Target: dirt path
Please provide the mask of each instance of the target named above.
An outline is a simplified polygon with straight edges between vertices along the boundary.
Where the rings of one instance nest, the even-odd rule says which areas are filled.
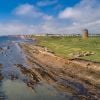
[[[15,65],[21,69],[23,73],[28,74],[30,74],[31,79],[32,78],[30,83],[28,84],[30,87],[36,83],[41,82],[39,81],[45,82],[51,85],[57,89],[57,90],[63,92],[61,93],[66,93],[78,98],[80,99],[78,100],[99,100],[100,96],[100,64],[98,63],[91,62],[87,61],[83,61],[78,59],[74,60],[69,60],[62,58],[56,56],[49,52],[43,48],[42,47],[34,46],[31,44],[21,44],[20,46],[23,50],[26,55],[26,56],[28,60],[29,67],[28,69],[23,67],[23,66],[19,64]]]

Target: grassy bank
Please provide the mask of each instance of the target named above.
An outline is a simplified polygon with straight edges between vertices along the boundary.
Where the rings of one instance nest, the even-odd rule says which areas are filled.
[[[72,55],[78,54],[82,52],[91,52],[95,54],[88,56],[83,56],[79,58],[90,60],[95,61],[96,61],[100,62],[100,37],[90,37],[89,39],[85,39],[85,40],[80,37],[53,37],[41,36],[39,36],[34,38],[37,38],[39,42],[38,41],[38,45],[47,47],[49,49],[55,53],[56,55],[61,56],[68,58],[70,58],[74,56]]]

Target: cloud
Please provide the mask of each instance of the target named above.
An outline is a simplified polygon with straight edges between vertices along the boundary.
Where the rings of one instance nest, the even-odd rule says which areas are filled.
[[[62,11],[59,13],[59,18],[64,19],[68,19],[79,22],[86,22],[84,23],[92,21],[99,19],[100,19],[100,12],[99,14],[100,8],[100,4],[98,4],[100,1],[98,0],[81,0],[81,2],[73,7],[66,8]]]
[[[80,23],[74,23],[71,25],[63,27],[59,29],[59,32],[66,33],[70,33],[68,34],[73,33],[81,33],[84,28],[90,29],[89,30],[89,32],[92,33],[100,33],[100,20],[97,20],[92,22],[81,24],[82,23],[78,24]]]
[[[65,33],[63,34],[67,33],[65,34],[69,33],[67,34],[76,33],[82,32],[80,31],[84,28],[82,27],[86,28],[88,28],[91,33],[95,33],[97,32],[98,34],[100,27],[100,20],[95,21],[90,23],[83,24],[82,26],[80,24],[76,24],[76,23],[73,25],[68,26],[70,25],[65,26],[67,25],[64,26],[63,23],[51,21],[47,22],[49,21],[46,21],[42,23],[36,25],[32,24],[28,24],[19,22],[12,22],[0,23],[0,35],[9,35],[24,34],[36,34],[51,33],[57,34],[60,33],[62,34]]]
[[[66,21],[67,24],[67,21],[70,21],[71,23],[67,29],[72,29],[73,33],[75,30],[78,30],[82,28],[89,28],[87,29],[94,31],[92,32],[96,31],[96,32],[98,31],[99,33],[100,29],[99,30],[98,26],[100,26],[100,12],[99,14],[100,10],[100,1],[98,0],[81,0],[80,3],[79,3],[72,7],[67,7],[58,14],[58,18]],[[94,29],[94,27],[97,27],[97,28]]]
[[[13,14],[17,15],[18,16],[30,18],[41,18],[45,20],[51,20],[52,18],[52,16],[50,16],[42,12],[40,12],[38,8],[33,5],[29,4],[23,4],[17,7],[13,10]]]
[[[14,21],[16,22],[12,22],[0,23],[0,35],[9,35],[24,34],[40,34],[44,33],[53,32],[51,33],[55,32],[56,29],[54,24],[53,26],[53,23],[50,23],[46,22],[35,25],[33,24],[29,24],[18,22]]]
[[[29,4],[25,4],[21,5],[15,8],[14,13],[17,15],[25,15],[29,13],[33,13],[37,11],[36,10],[34,6]]]
[[[25,24],[19,23],[11,23],[13,22],[9,23],[10,22],[6,23],[0,23],[0,35],[12,34],[12,35],[16,34],[14,35],[19,34],[28,34],[36,32],[36,30],[37,30],[35,26]]]
[[[80,16],[81,12],[80,14],[80,11],[73,9],[75,8],[70,7],[65,9],[63,10],[65,11],[60,12],[59,17],[59,18],[63,19],[72,18],[78,18],[76,17]]]
[[[13,14],[17,17],[16,18],[22,17],[21,19],[17,19],[17,21],[13,22],[12,20],[8,20],[10,21],[5,23],[0,23],[0,35],[7,34],[32,34],[41,33],[39,34],[46,33],[55,33],[53,34],[59,33],[63,34],[64,33],[68,34],[73,33],[80,33],[82,29],[87,28],[92,33],[99,33],[100,31],[100,5],[99,0],[81,0],[79,3],[72,7],[67,7],[61,11],[61,9],[57,16],[54,17],[52,14],[51,16],[45,13],[35,6],[30,4],[23,4],[17,7],[13,10]]]
[[[40,7],[44,6],[48,6],[56,4],[58,1],[59,0],[41,0],[43,1],[39,1],[37,4],[37,6],[41,6]]]

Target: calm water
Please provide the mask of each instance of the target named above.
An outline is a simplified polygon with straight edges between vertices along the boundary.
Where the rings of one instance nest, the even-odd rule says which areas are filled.
[[[0,100],[72,100],[71,96],[62,94],[58,92],[51,86],[43,83],[38,83],[40,84],[35,85],[33,89],[27,86],[25,82],[22,80],[27,80],[28,78],[20,71],[21,70],[14,65],[17,64],[21,64],[26,67],[27,67],[26,59],[25,56],[22,51],[18,45],[19,42],[27,42],[31,43],[33,41],[29,40],[23,39],[16,37],[7,37],[3,36],[5,37],[0,37],[0,64],[2,64],[2,67],[0,67],[0,77],[3,77],[1,78],[0,79]]]

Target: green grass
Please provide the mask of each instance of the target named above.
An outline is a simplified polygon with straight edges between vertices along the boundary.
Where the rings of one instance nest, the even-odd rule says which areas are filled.
[[[87,39],[85,39],[85,40],[80,37],[52,37],[42,36],[38,36],[40,37],[35,37],[37,38],[39,42],[38,41],[38,45],[44,46],[46,47],[55,53],[56,55],[61,56],[68,58],[70,58],[70,57],[69,55],[73,53],[85,51],[90,51],[95,53],[94,55],[82,57],[80,58],[94,61],[96,61],[100,62],[100,37],[91,37]]]

